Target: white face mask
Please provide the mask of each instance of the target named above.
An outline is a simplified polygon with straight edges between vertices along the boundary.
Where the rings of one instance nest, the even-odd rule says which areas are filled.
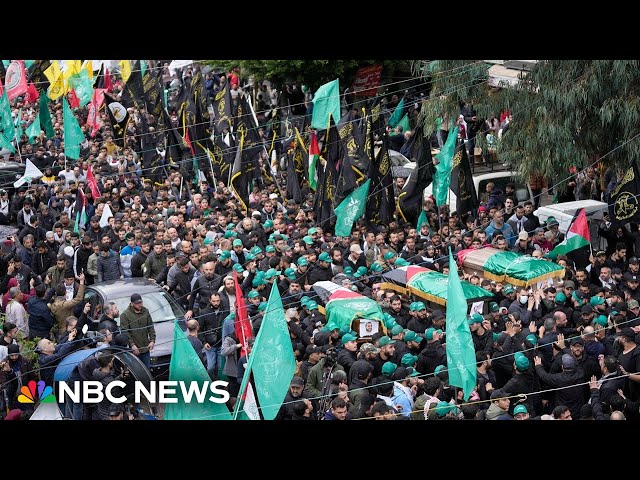
[[[519,300],[521,304],[524,304],[528,302],[528,298],[530,298],[526,295],[521,295]]]

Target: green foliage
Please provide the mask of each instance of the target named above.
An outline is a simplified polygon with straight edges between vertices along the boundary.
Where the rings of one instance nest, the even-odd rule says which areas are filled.
[[[592,163],[600,156],[607,156],[602,160],[607,165],[622,169],[640,153],[640,110],[640,62],[636,60],[551,60],[539,61],[532,71],[520,81],[516,88],[505,88],[496,93],[484,83],[478,71],[489,68],[486,64],[473,65],[474,61],[457,60],[453,61],[439,61],[427,69],[427,62],[414,62],[414,69],[433,82],[433,93],[422,113],[428,123],[424,130],[432,131],[435,117],[442,111],[454,115],[459,112],[458,101],[463,100],[473,102],[479,117],[485,118],[491,112],[498,113],[509,108],[513,114],[513,120],[508,131],[499,145],[500,162],[509,162],[516,167],[523,178],[529,179],[534,172],[561,180],[567,177],[569,168],[573,166],[581,169]]]
[[[315,60],[305,59],[303,60],[210,60],[203,62],[217,69],[228,71],[234,67],[238,67],[241,75],[247,77],[251,76],[260,82],[264,80],[269,80],[279,85],[289,82],[296,82],[307,85],[314,91],[321,85],[337,78],[340,79],[341,88],[350,85],[358,68],[368,65],[383,63],[383,75],[388,76],[398,71],[409,72],[410,60]]]

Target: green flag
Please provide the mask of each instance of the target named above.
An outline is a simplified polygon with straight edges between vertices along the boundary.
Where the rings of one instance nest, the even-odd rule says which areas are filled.
[[[319,130],[326,130],[329,123],[329,115],[332,115],[335,121],[341,117],[339,86],[339,81],[337,79],[323,85],[317,90],[313,100],[312,124],[312,128]]]
[[[83,68],[79,73],[71,76],[68,81],[74,90],[80,102],[80,108],[87,104],[92,100],[93,94],[93,89],[92,82],[89,78],[87,69]]]
[[[20,139],[24,132],[22,118],[22,109],[19,109],[19,111],[16,117],[15,126],[16,137],[17,141],[20,141]]]
[[[467,319],[467,304],[464,292],[458,275],[458,271],[450,248],[449,251],[449,263],[450,267],[447,294],[446,321],[446,352],[450,385],[463,388],[464,400],[468,400],[476,385],[476,364],[474,344]]]
[[[169,371],[169,380],[183,382],[188,389],[191,381],[201,386],[206,382],[210,382],[210,378],[202,362],[179,325],[175,321],[174,330],[174,339]],[[196,394],[192,397],[190,402],[186,402],[182,390],[178,388],[177,403],[170,403],[166,406],[164,419],[169,420],[230,420],[231,416],[225,404],[214,403],[207,400],[210,395],[208,391],[204,402],[196,401]]]
[[[39,114],[39,119],[40,123],[44,128],[47,139],[53,138],[55,135],[49,109],[48,107],[49,99],[46,94],[40,93]]]
[[[390,118],[388,124],[391,128],[395,128],[396,125],[400,122],[403,117],[404,106],[405,102],[405,98],[403,97],[398,104],[396,108]]]
[[[290,383],[296,368],[296,363],[288,327],[280,294],[277,288],[272,288],[264,317],[253,347],[250,354],[241,386],[240,393],[244,395],[251,372],[253,373],[256,395],[260,405],[263,418],[267,420],[273,420],[277,414],[288,391]],[[236,415],[240,402],[237,402]]]
[[[141,76],[143,78],[147,70],[147,62],[144,60],[140,60]]]
[[[72,112],[66,97],[63,101],[63,114],[64,136],[65,155],[72,159],[78,160],[80,157],[80,145],[85,139],[84,135],[75,117]]]
[[[24,65],[26,69],[32,68],[30,67],[37,61],[35,60],[24,60]]]
[[[7,93],[7,89],[5,88],[0,99],[0,138],[0,147],[3,149],[7,149],[14,153],[15,151],[12,142],[15,136],[14,123],[11,114],[11,109]]]
[[[456,126],[449,134],[446,142],[439,153],[435,157],[438,162],[435,166],[436,170],[433,185],[433,192],[436,201],[436,205],[440,206],[447,203],[448,192],[450,187],[452,166],[458,131]]]
[[[404,133],[411,130],[410,125],[408,114],[405,114],[396,126],[399,125],[402,127],[402,132]]]
[[[424,223],[428,223],[426,212],[425,210],[421,210],[421,212],[417,220],[416,231],[420,232],[421,227]]]
[[[367,179],[365,183],[356,189],[345,198],[334,210],[337,218],[335,228],[335,236],[350,237],[353,224],[358,218],[362,216],[366,206],[371,180]]]
[[[0,133],[0,150],[4,149],[8,150],[12,153],[15,153],[15,149],[11,140],[6,139],[4,133]]]
[[[36,143],[35,140],[40,135],[41,131],[41,125],[39,116],[36,116],[34,121],[26,128],[25,132],[29,138],[29,143],[34,144]]]

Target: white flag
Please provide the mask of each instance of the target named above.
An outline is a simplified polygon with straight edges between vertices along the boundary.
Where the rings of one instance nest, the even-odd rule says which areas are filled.
[[[257,404],[252,386],[250,382],[247,385],[245,398],[244,402],[243,409],[247,416],[251,420],[260,420],[260,417]]]
[[[110,208],[109,204],[105,204],[105,205],[99,224],[101,228],[102,228],[106,227],[109,223],[108,222],[108,218],[113,216],[112,212]]]
[[[14,188],[19,188],[22,184],[26,183],[30,183],[32,179],[36,178],[40,178],[44,176],[42,172],[29,160],[27,158],[26,162],[26,166],[24,175],[14,183]]]

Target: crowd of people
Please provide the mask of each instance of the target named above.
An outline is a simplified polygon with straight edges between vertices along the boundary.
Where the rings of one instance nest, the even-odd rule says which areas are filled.
[[[51,384],[55,367],[69,352],[102,344],[130,350],[148,365],[156,342],[151,314],[135,292],[126,311],[107,304],[101,318],[89,318],[90,304],[85,301],[85,286],[110,280],[143,277],[165,289],[186,310],[187,337],[213,379],[228,379],[233,403],[238,395],[247,360],[235,329],[236,272],[256,338],[273,288],[279,289],[298,366],[277,418],[284,420],[338,420],[361,419],[395,420],[530,419],[637,419],[640,413],[640,348],[635,344],[640,327],[640,261],[634,255],[637,235],[627,225],[613,226],[606,218],[600,229],[607,248],[584,256],[562,255],[553,260],[546,254],[565,238],[553,217],[541,225],[530,201],[519,205],[510,184],[503,193],[488,185],[476,212],[463,214],[436,207],[432,196],[423,203],[428,220],[419,227],[398,220],[377,227],[361,217],[349,236],[339,237],[317,224],[309,188],[301,203],[286,199],[274,182],[255,186],[245,213],[225,181],[185,179],[179,165],[167,165],[161,178],[150,178],[141,161],[140,120],[145,113],[133,107],[126,145],[116,146],[108,117],[103,115],[103,127],[91,138],[83,108],[76,114],[86,138],[79,162],[64,157],[62,109],[53,103],[55,138],[47,139],[44,132],[32,144],[22,138],[18,149],[45,174],[15,190],[7,186],[0,193],[0,220],[18,230],[3,243],[0,261],[0,291],[4,316],[0,341],[0,402],[9,419],[29,416],[30,408],[16,401],[21,387],[38,378]],[[477,387],[466,401],[460,388],[450,385],[446,351],[447,315],[443,309],[380,287],[382,274],[402,265],[419,265],[445,273],[455,268],[463,279],[489,290],[494,296],[484,307],[485,314],[475,313],[467,317],[475,348]],[[490,246],[556,262],[565,268],[565,279],[543,288],[519,287],[488,280],[449,264],[448,251]],[[352,330],[326,330],[327,319],[312,285],[319,281],[332,281],[377,301],[384,313],[383,328],[364,343]],[[93,355],[78,366],[78,378],[110,382],[128,376],[112,355]],[[92,410],[68,407],[67,416],[79,419],[129,419],[129,410],[103,402]],[[484,125],[506,132],[495,117],[484,122],[465,103],[460,110],[467,140]],[[235,69],[227,74],[207,74],[204,86],[212,96],[228,80],[237,91],[240,75]],[[263,87],[258,111],[277,105],[277,93]],[[29,125],[36,113],[18,99],[11,107]],[[74,209],[78,190],[83,190],[87,200],[85,225]],[[596,169],[577,179],[577,192],[585,196]],[[304,104],[312,97],[289,86],[280,92]],[[91,168],[101,196],[94,198],[86,180]],[[434,146],[442,145],[448,119],[434,133]],[[163,73],[167,87],[176,79],[168,72]],[[107,204],[112,213],[101,226]],[[114,76],[116,94],[123,84]],[[411,133],[398,143],[400,150]]]

